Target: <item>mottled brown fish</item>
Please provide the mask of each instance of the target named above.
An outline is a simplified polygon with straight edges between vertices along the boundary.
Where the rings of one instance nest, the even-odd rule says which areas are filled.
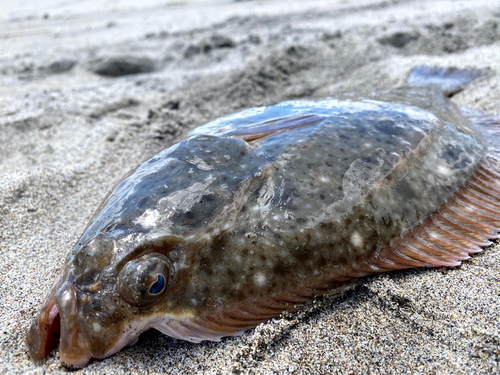
[[[191,132],[184,139],[135,168],[109,194],[66,259],[64,266],[27,335],[28,350],[33,360],[41,360],[59,343],[60,360],[68,366],[83,367],[92,358],[106,358],[138,338],[140,333],[152,327],[175,338],[196,342],[236,335],[307,301],[313,296],[337,293],[352,278],[391,270],[418,267],[456,266],[492,242],[500,230],[500,117],[456,107],[441,92],[455,92],[478,72],[420,67],[409,74],[410,83],[432,87],[405,87],[381,93],[367,99],[353,98],[342,100],[288,101],[276,105],[254,108],[216,120]]]

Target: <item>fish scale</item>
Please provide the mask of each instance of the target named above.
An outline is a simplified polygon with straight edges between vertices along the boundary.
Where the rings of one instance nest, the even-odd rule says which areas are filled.
[[[363,97],[345,96],[339,99],[297,100],[241,111],[196,128],[172,146],[132,170],[110,193],[71,252],[26,337],[31,358],[41,360],[58,344],[54,334],[60,331],[59,353],[66,366],[82,367],[93,358],[106,358],[135,340],[140,333],[152,327],[172,337],[197,342],[240,334],[247,329],[307,302],[311,297],[339,293],[351,279],[380,272],[417,267],[457,266],[499,236],[500,216],[499,117],[456,107],[442,95],[463,88],[467,83],[481,75],[479,71],[421,67],[411,72],[409,82],[422,87],[404,87]]]

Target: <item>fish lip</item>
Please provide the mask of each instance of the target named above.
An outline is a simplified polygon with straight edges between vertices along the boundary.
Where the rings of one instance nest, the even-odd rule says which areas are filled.
[[[30,357],[35,361],[41,361],[59,344],[59,352],[61,361],[65,366],[79,368],[85,366],[90,360],[92,356],[87,343],[88,341],[78,322],[78,306],[75,288],[72,282],[66,280],[71,278],[71,274],[69,278],[62,282],[60,276],[51,289],[41,310],[27,332],[26,341],[27,346]]]
[[[60,318],[58,309],[54,299],[54,294],[60,284],[65,272],[62,270],[58,275],[55,280],[43,303],[42,307],[28,330],[25,341],[29,355],[35,361],[42,361],[57,345],[59,341],[58,335],[60,332]]]
[[[30,357],[35,361],[41,361],[59,344],[60,324],[60,317],[58,308],[53,297],[51,297],[41,310],[28,330],[25,340]]]
[[[60,321],[61,329],[59,347],[60,360],[68,367],[83,367],[89,362],[92,356],[88,347],[88,340],[81,328],[78,319],[78,305],[75,288],[72,282],[65,280],[54,295],[54,299],[60,314]]]

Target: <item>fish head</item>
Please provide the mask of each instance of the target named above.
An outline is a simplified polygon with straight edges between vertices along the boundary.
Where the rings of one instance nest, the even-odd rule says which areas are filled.
[[[157,155],[136,168],[115,187],[104,201],[82,236],[67,257],[61,272],[47,296],[41,310],[29,330],[26,338],[29,354],[35,360],[43,360],[58,343],[61,361],[69,367],[83,367],[93,358],[106,358],[137,339],[142,332],[154,326],[158,319],[176,319],[192,313],[182,302],[187,298],[178,288],[189,283],[191,270],[187,263],[196,261],[196,250],[207,246],[222,221],[230,221],[240,205],[235,201],[243,200],[250,181],[259,174],[261,163],[252,149],[243,140],[212,137],[196,137],[182,142]]]
[[[168,237],[158,241],[145,240],[144,236],[134,236],[117,240],[100,233],[85,244],[76,247],[67,258],[63,269],[47,296],[40,312],[28,331],[27,342],[30,355],[34,360],[42,360],[59,344],[60,360],[69,367],[83,367],[93,358],[107,358],[127,345],[135,342],[140,334],[151,327],[157,315],[168,313],[171,298],[177,288],[180,271],[184,249],[181,239]]]

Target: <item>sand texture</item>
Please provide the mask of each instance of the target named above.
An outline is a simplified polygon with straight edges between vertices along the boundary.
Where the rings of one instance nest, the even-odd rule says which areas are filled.
[[[500,115],[500,0],[359,0],[331,1],[323,0],[263,1],[197,0],[97,1],[73,2],[28,0],[21,2],[2,2],[0,11],[0,374],[40,374],[69,372],[60,364],[57,349],[40,365],[29,361],[24,342],[26,331],[66,256],[109,189],[135,164],[169,146],[178,135],[208,121],[244,108],[293,98],[334,96],[346,92],[370,92],[402,85],[410,68],[420,64],[490,69],[490,74],[453,97],[455,103]],[[285,373],[391,374],[500,374],[500,248],[494,245],[457,268],[423,269],[390,273],[357,280],[350,291],[337,298],[319,299],[293,314],[265,323],[237,338],[227,338],[218,343],[193,344],[175,340],[152,330],[142,335],[138,343],[105,360],[95,360],[74,374],[164,373],[168,374]]]

